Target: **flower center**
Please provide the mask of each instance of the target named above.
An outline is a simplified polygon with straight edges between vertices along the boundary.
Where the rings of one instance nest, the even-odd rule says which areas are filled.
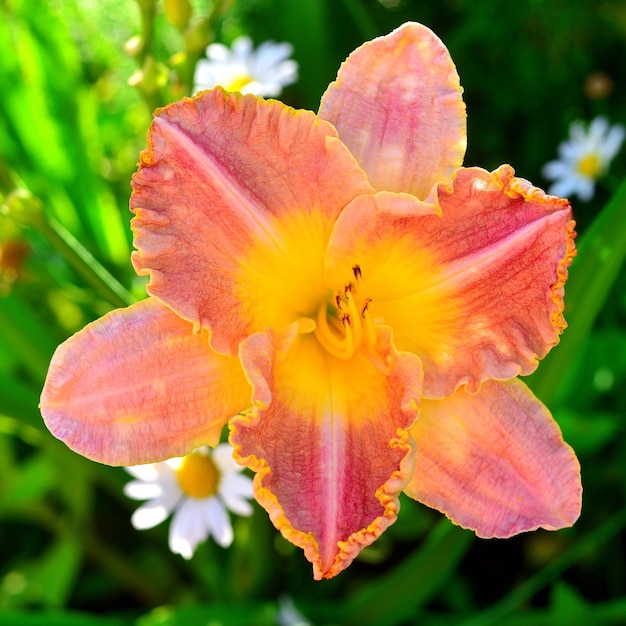
[[[180,488],[188,497],[202,499],[215,495],[217,492],[217,487],[219,482],[220,474],[215,464],[208,455],[197,452],[194,452],[184,457],[181,465],[176,472],[176,474]]]
[[[343,289],[335,293],[333,299],[329,302],[325,302],[319,307],[316,318],[315,335],[322,347],[331,354],[340,359],[349,359],[362,344],[371,349],[376,345],[376,329],[371,314],[368,309],[371,300],[367,298],[359,298],[358,285],[361,278],[361,271],[359,266],[355,265],[352,269],[356,281],[348,283]]]
[[[593,179],[597,179],[601,173],[602,169],[602,165],[598,156],[592,153],[585,156],[578,162],[577,168],[580,174]]]
[[[253,78],[243,71],[242,73],[234,74],[230,80],[222,85],[224,89],[230,92],[239,92],[243,90],[243,88],[253,82]]]

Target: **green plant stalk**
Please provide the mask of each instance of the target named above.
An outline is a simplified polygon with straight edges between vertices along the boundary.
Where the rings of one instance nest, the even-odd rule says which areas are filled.
[[[416,610],[433,597],[455,569],[474,539],[474,535],[468,531],[453,525],[446,519],[442,519],[430,532],[423,543],[396,567],[357,593],[341,612],[341,622],[347,624],[370,624],[378,626],[395,623],[401,618],[407,618],[415,614]]]
[[[133,297],[95,258],[75,237],[53,218],[43,216],[35,222],[37,227],[57,250],[61,253],[71,267],[102,297],[114,307],[121,308],[128,306],[135,301]]]
[[[584,536],[558,557],[497,602],[484,611],[459,624],[459,626],[487,626],[500,623],[500,620],[511,613],[534,596],[539,591],[551,583],[576,562],[610,539],[626,527],[626,509],[625,507],[605,522]]]
[[[104,544],[85,524],[76,529],[46,504],[38,503],[27,508],[22,509],[22,513],[49,530],[58,536],[78,537],[85,554],[105,570],[126,589],[136,597],[140,602],[151,605],[156,605],[166,602],[172,598],[178,590],[174,589],[156,589],[151,581],[146,580],[143,572],[121,553],[108,544]]]
[[[343,0],[344,6],[352,18],[359,31],[361,36],[364,41],[370,40],[380,35],[380,31],[375,22],[369,14],[367,9],[363,5],[361,0]]]
[[[0,300],[0,336],[4,348],[12,350],[35,381],[44,381],[48,369],[50,358],[55,348],[55,344],[29,308],[22,303],[17,297],[10,295]]]
[[[569,365],[575,360],[605,303],[626,259],[626,178],[580,240],[577,257],[569,270],[569,278],[566,284],[565,315],[568,325],[558,346],[547,355],[537,371],[528,381],[537,396],[549,405],[559,401],[564,389],[565,373]]]

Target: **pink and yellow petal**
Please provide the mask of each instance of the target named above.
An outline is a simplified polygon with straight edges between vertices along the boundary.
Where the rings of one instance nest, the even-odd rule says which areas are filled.
[[[375,189],[411,193],[424,201],[436,183],[449,181],[454,170],[462,164],[466,146],[466,116],[458,74],[446,47],[430,29],[417,23],[407,23],[388,35],[366,43],[353,52],[341,67],[336,81],[329,86],[321,101],[319,116],[331,122],[338,130],[340,139],[348,146],[363,168]]]
[[[224,424],[233,415],[250,406],[251,390],[237,358],[217,354],[210,347],[206,330],[194,335],[192,324],[183,320],[158,301],[149,298],[126,309],[116,310],[87,326],[60,346],[53,357],[41,398],[41,412],[50,431],[79,454],[96,461],[113,465],[133,465],[148,463],[186,454],[196,447],[217,444]]]
[[[522,179],[516,179],[510,166],[504,166],[492,173],[476,168],[460,169],[450,187],[440,187],[438,194],[441,216],[408,206],[402,197],[390,193],[359,197],[339,218],[329,244],[328,265],[332,268],[358,263],[362,272],[363,288],[370,300],[369,311],[393,328],[396,348],[417,354],[425,364],[424,397],[445,397],[464,383],[474,392],[484,380],[492,378],[504,380],[534,371],[539,360],[556,344],[565,324],[563,313],[564,282],[575,251],[571,210],[567,201],[548,196]]]
[[[462,388],[449,397],[439,400],[423,400],[420,409],[420,417],[410,431],[416,442],[416,463],[414,476],[405,491],[409,496],[444,513],[456,524],[474,530],[478,536],[506,538],[518,533],[542,528],[552,530],[571,526],[580,515],[582,490],[579,464],[572,450],[563,440],[558,426],[546,408],[519,379],[504,382],[486,381],[475,395]]]
[[[312,334],[298,335],[296,324],[282,334],[258,333],[242,343],[241,358],[253,388],[254,409],[252,414],[231,420],[231,442],[235,447],[235,457],[255,471],[255,497],[267,509],[273,522],[286,538],[303,549],[308,560],[312,562],[315,579],[330,578],[347,567],[363,547],[373,542],[396,518],[399,508],[398,493],[405,486],[412,469],[412,446],[407,430],[417,415],[416,403],[421,389],[421,366],[415,356],[397,354],[390,346],[388,333],[381,331],[375,353],[359,352],[347,361],[338,360],[322,350]]]
[[[251,332],[293,321],[293,302],[308,298],[303,286],[322,261],[323,248],[335,218],[351,199],[372,187],[345,146],[337,139],[335,129],[309,112],[293,110],[279,102],[215,90],[182,100],[157,111],[148,139],[148,149],[142,153],[139,171],[134,175],[131,208],[136,215],[132,222],[137,252],[132,256],[137,273],[150,275],[149,292],[198,327],[210,329],[213,348],[235,355],[238,343]]]

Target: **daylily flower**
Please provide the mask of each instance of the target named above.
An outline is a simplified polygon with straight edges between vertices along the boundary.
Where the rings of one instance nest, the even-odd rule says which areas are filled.
[[[531,373],[563,332],[563,287],[574,251],[572,213],[567,201],[544,194],[504,165],[493,172],[461,166],[466,144],[465,113],[457,72],[443,43],[426,27],[410,22],[386,36],[364,44],[349,56],[323,97],[318,115],[273,102],[214,89],[157,110],[133,185],[134,268],[150,278],[148,299],[95,321],[59,347],[52,362],[40,405],[49,430],[91,460],[112,464],[146,463],[184,453],[202,444],[215,445],[228,419],[235,459],[255,471],[255,496],[285,537],[303,549],[317,578],[335,576],[397,518],[401,490],[484,537],[504,537],[540,527],[553,530],[573,524],[581,509],[580,465],[548,411],[517,376]]]
[[[293,52],[292,44],[265,41],[254,51],[252,40],[246,36],[241,36],[233,41],[231,49],[220,43],[209,44],[206,51],[207,59],[201,59],[197,62],[194,78],[194,93],[219,86],[227,90],[267,97],[277,97],[284,87],[297,81],[297,62],[289,58]]]
[[[244,469],[237,465],[232,456],[232,446],[220,443],[212,452],[205,446],[185,456],[169,459],[164,462],[133,466],[124,469],[136,479],[125,485],[124,492],[128,497],[139,500],[148,500],[132,516],[131,523],[138,530],[151,528],[161,523],[173,512],[169,535],[170,550],[188,559],[192,557],[197,545],[212,536],[220,546],[227,547],[233,542],[233,531],[227,510],[245,516],[252,514],[252,508],[247,499],[252,498],[252,480],[240,472]]]
[[[590,201],[594,194],[596,181],[606,174],[611,162],[621,148],[626,134],[624,127],[618,124],[610,126],[606,118],[598,116],[591,122],[587,131],[579,120],[570,125],[570,138],[558,146],[559,159],[545,163],[542,173],[546,179],[555,181],[549,188],[550,193],[562,196],[577,195],[583,201]]]

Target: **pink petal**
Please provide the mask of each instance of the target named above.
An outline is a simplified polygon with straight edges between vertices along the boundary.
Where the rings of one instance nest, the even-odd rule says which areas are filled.
[[[486,381],[476,394],[472,395],[461,389],[447,399],[422,401],[419,418],[411,430],[417,446],[415,474],[405,491],[409,496],[443,512],[455,523],[475,531],[478,536],[504,538],[541,527],[550,530],[571,526],[580,515],[582,490],[579,464],[571,448],[563,442],[560,430],[548,411],[520,380],[515,379],[507,382]]]
[[[148,149],[142,153],[140,168],[133,178],[132,209],[136,216],[132,222],[137,250],[132,259],[138,273],[151,275],[148,290],[189,321],[212,332],[212,346],[220,352],[236,354],[238,343],[254,331],[291,323],[292,284],[306,285],[310,273],[318,268],[332,224],[343,207],[359,193],[372,191],[365,176],[344,145],[336,139],[336,130],[307,111],[296,111],[276,101],[266,101],[216,90],[174,103],[158,111],[150,131]],[[313,251],[308,257],[301,254],[311,239]]]
[[[397,496],[406,483],[412,467],[412,451],[406,430],[415,419],[421,384],[421,367],[416,357],[394,353],[389,343],[389,333],[380,330],[377,351],[367,354],[361,351],[346,361],[335,359],[321,349],[312,335],[296,336],[293,329],[282,335],[257,333],[242,344],[242,361],[254,388],[254,412],[231,420],[231,442],[235,447],[235,457],[255,471],[255,495],[258,502],[267,509],[274,524],[288,540],[304,549],[305,555],[313,564],[314,578],[330,578],[347,567],[364,546],[371,544],[395,519],[399,508]]]
[[[53,357],[42,394],[40,407],[47,426],[53,434],[78,453],[91,459],[113,465],[136,465],[183,455],[204,444],[214,445],[218,442],[222,428],[228,418],[250,405],[250,388],[237,359],[217,354],[210,348],[206,331],[194,335],[191,325],[156,300],[147,299],[128,308],[114,311],[87,326],[60,346]]]
[[[556,343],[566,325],[562,315],[564,285],[574,252],[572,212],[567,201],[547,195],[514,176],[510,166],[504,166],[492,173],[478,168],[459,169],[452,186],[438,188],[441,216],[427,211],[428,205],[410,205],[405,195],[386,192],[357,198],[339,217],[329,244],[327,265],[332,268],[359,265],[362,274],[363,292],[370,299],[369,312],[393,328],[394,343],[399,350],[413,352],[424,361],[424,397],[444,397],[464,383],[474,392],[489,377],[503,380],[534,371],[538,362]]]
[[[466,116],[458,74],[446,47],[430,29],[417,23],[407,23],[386,36],[364,44],[352,53],[341,67],[336,81],[329,86],[321,101],[319,116],[335,125],[341,139],[353,153],[376,189],[410,193],[423,200],[428,197],[435,182],[448,182],[454,170],[462,164],[466,146]]]

